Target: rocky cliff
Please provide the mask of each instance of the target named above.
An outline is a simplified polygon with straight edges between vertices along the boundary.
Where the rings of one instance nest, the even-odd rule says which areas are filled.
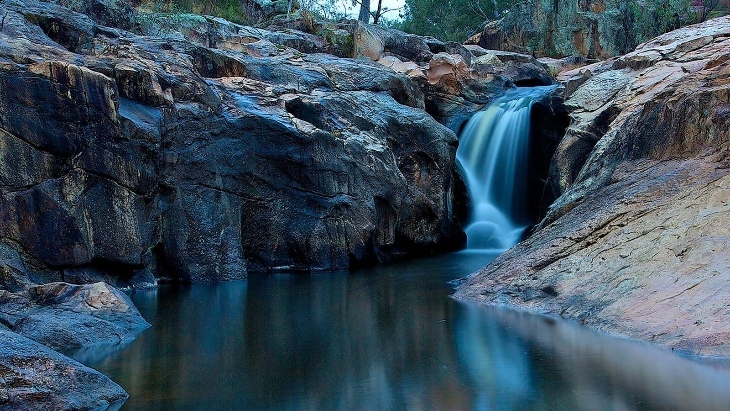
[[[662,33],[696,21],[701,15],[700,10],[689,6],[689,2],[604,0],[531,0],[519,2],[502,18],[488,23],[482,32],[469,39],[468,43],[477,44],[485,48],[520,52],[534,55],[555,57],[574,56],[603,59],[618,56],[632,51],[637,44]]]
[[[248,272],[333,270],[386,261],[402,255],[417,255],[458,248],[464,242],[461,221],[467,212],[466,192],[455,163],[456,131],[469,115],[515,84],[553,83],[545,67],[529,56],[484,50],[352,23],[307,25],[292,20],[269,30],[238,25],[216,18],[191,15],[138,13],[124,1],[90,0],[64,2],[75,9],[33,0],[7,0],[0,3],[0,340],[0,409],[100,409],[123,400],[127,394],[108,379],[42,346],[67,351],[102,345],[118,350],[147,325],[125,296],[111,286],[136,288],[156,285],[160,281],[215,281],[245,278]],[[546,132],[547,145],[556,146],[555,132]]]
[[[58,281],[81,283],[103,280],[119,285],[153,284],[158,278],[187,281],[205,281],[244,278],[248,271],[293,270],[332,270],[386,260],[398,255],[415,255],[457,248],[464,241],[459,221],[464,213],[464,190],[453,163],[459,122],[508,87],[521,80],[552,81],[542,65],[531,59],[517,64],[508,53],[476,61],[488,52],[477,47],[469,49],[398,32],[377,32],[381,55],[411,66],[398,71],[369,59],[339,58],[325,52],[343,55],[353,51],[354,25],[320,27],[319,36],[286,28],[273,31],[237,25],[221,19],[189,15],[129,15],[130,21],[122,21],[123,12],[98,12],[92,18],[57,5],[26,0],[11,0],[0,4],[0,184],[0,249],[18,258],[5,266],[16,285]],[[116,3],[96,1],[95,8]],[[102,25],[112,23],[135,32]]]
[[[730,143],[730,18],[725,17],[662,35],[626,55],[561,74],[558,79],[565,85],[566,103],[571,109],[571,124],[553,160],[551,178],[555,192],[560,196],[532,236],[468,279],[455,296],[489,303],[519,306],[574,319],[604,331],[642,339],[687,352],[706,355],[730,355]]]

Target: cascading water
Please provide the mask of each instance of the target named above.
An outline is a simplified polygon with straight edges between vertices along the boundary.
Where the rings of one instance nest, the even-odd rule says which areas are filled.
[[[527,186],[527,173],[530,127],[530,116],[532,104],[556,88],[554,86],[512,89],[470,119],[461,134],[457,157],[464,168],[472,205],[472,211],[469,223],[465,230],[467,237],[467,249],[485,249],[504,250],[516,244],[527,224],[524,217]]]

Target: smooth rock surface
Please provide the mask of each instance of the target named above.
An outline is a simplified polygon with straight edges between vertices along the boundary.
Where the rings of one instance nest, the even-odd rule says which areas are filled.
[[[57,282],[29,287],[26,292],[10,293],[6,291],[0,291],[0,322],[15,332],[57,350],[70,350],[102,345],[115,346],[122,346],[132,341],[135,335],[149,326],[126,295],[104,283],[87,284],[83,286]]]
[[[108,410],[119,409],[128,396],[124,390],[104,375],[27,338],[9,331],[0,326],[0,410],[36,411],[43,410]]]
[[[532,235],[469,279],[457,290],[456,297],[496,304],[514,305],[571,318],[607,332],[642,339],[693,354],[730,356],[730,236],[730,79],[730,18],[724,17],[660,36],[627,55],[563,74],[572,123],[555,156],[552,175],[555,190],[561,195]]]

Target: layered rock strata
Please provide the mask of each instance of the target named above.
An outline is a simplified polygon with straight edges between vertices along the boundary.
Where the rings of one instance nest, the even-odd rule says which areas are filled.
[[[464,190],[453,162],[459,123],[495,96],[522,80],[551,82],[544,66],[529,57],[454,46],[397,32],[379,32],[391,55],[419,49],[418,70],[407,75],[375,62],[318,54],[338,47],[326,38],[293,30],[278,32],[241,26],[216,18],[185,15],[134,15],[133,32],[99,25],[97,21],[54,4],[23,0],[13,0],[0,4],[0,139],[4,148],[0,165],[0,229],[3,247],[18,256],[23,274],[33,282],[62,281],[82,283],[103,280],[119,286],[145,286],[158,280],[211,281],[244,278],[248,271],[293,270],[334,270],[386,260],[399,255],[414,255],[457,248],[463,241]]]

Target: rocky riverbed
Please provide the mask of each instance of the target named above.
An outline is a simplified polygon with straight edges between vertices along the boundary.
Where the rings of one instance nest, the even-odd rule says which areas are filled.
[[[127,394],[110,380],[55,352],[103,346],[119,350],[147,325],[119,288],[131,290],[155,286],[160,282],[195,282],[243,279],[249,272],[338,270],[460,248],[465,240],[461,225],[469,203],[454,159],[459,125],[474,112],[515,84],[554,84],[546,66],[529,56],[487,50],[349,22],[331,23],[292,21],[268,28],[241,26],[218,18],[179,14],[144,14],[122,1],[89,0],[63,3],[75,8],[31,0],[8,0],[0,3],[0,316],[2,347],[0,354],[0,409],[98,409],[120,403]],[[541,147],[555,148],[563,131],[553,127],[541,133]],[[554,95],[542,104],[544,116],[566,111]],[[549,155],[543,155],[534,179],[547,174]]]

